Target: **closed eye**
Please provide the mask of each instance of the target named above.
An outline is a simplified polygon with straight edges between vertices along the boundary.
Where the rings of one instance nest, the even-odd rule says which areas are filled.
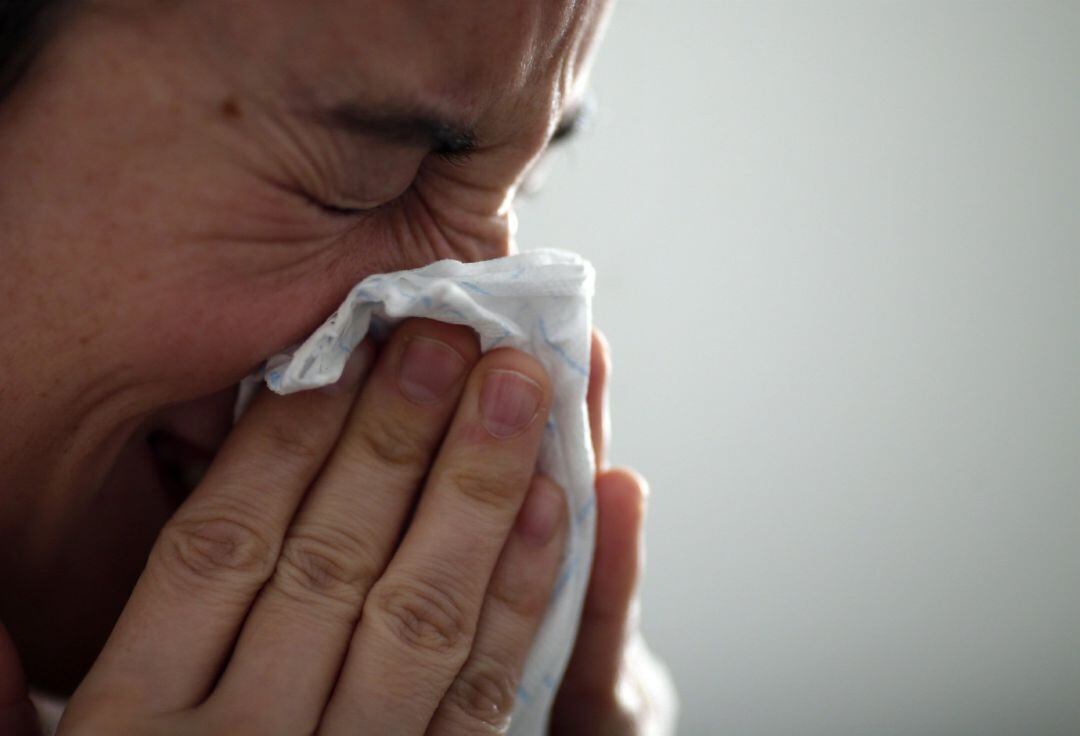
[[[579,103],[565,113],[560,120],[550,139],[550,144],[557,145],[572,139],[588,128],[595,116],[595,102],[592,95],[588,95]]]
[[[593,95],[588,95],[578,104],[571,108],[563,115],[551,136],[548,146],[524,177],[518,191],[518,195],[527,198],[539,194],[546,180],[550,167],[552,149],[566,144],[589,128],[595,116],[596,103]]]
[[[451,163],[458,164],[466,162],[477,149],[477,142],[474,134],[470,130],[459,131],[448,128],[445,130],[437,131],[434,137],[436,142],[432,150],[434,154]]]
[[[334,205],[312,200],[315,205],[328,214],[341,217],[354,217],[372,211],[368,209],[353,208]]]

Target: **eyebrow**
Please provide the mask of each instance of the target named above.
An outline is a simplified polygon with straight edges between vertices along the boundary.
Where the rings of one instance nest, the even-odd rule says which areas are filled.
[[[469,154],[477,148],[477,138],[472,126],[452,121],[434,112],[420,109],[393,110],[389,108],[365,107],[356,103],[344,103],[316,112],[315,117],[326,126],[352,133],[370,135],[395,143],[420,146],[440,154]]]

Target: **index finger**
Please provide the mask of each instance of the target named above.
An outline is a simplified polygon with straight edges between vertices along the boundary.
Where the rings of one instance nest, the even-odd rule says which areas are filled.
[[[372,362],[373,348],[365,342],[356,350],[341,381],[328,389],[283,396],[262,392],[227,439],[203,481],[164,527],[150,554],[147,565],[103,651],[77,694],[90,700],[102,695],[112,701],[128,699],[146,712],[157,713],[191,707],[206,697],[239,631],[249,606],[274,569],[283,536],[302,498],[330,452],[350,410],[359,384]]]

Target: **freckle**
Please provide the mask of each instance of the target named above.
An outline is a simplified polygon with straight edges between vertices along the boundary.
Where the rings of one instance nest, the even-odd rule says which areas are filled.
[[[226,118],[235,120],[240,119],[243,115],[242,111],[238,102],[234,97],[228,97],[221,103],[220,110],[222,116]]]

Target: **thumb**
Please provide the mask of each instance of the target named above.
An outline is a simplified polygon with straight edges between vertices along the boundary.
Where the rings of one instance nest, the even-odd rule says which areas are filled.
[[[35,709],[29,698],[27,684],[15,647],[4,626],[0,623],[0,734],[10,734],[14,736],[36,736],[41,732]]]

